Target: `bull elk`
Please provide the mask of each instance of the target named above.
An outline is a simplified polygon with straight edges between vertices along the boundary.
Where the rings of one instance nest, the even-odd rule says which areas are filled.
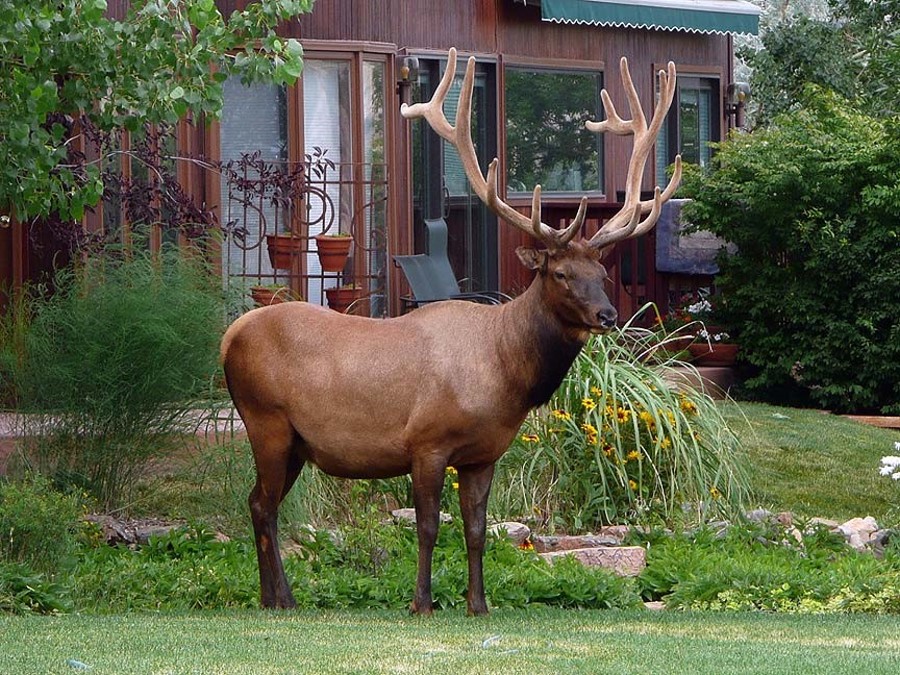
[[[520,262],[537,273],[527,290],[513,301],[495,307],[454,300],[431,304],[398,318],[378,319],[344,315],[306,303],[288,303],[251,310],[231,324],[222,341],[221,354],[229,392],[246,427],[255,460],[256,482],[249,499],[259,566],[262,606],[286,608],[295,606],[277,545],[278,507],[308,461],[330,475],[351,478],[383,478],[412,473],[418,545],[418,570],[412,613],[432,613],[431,566],[438,525],[440,495],[447,466],[456,468],[468,559],[467,609],[470,614],[486,614],[482,566],[488,498],[496,461],[506,451],[530,410],[548,401],[591,334],[613,329],[618,315],[603,289],[608,277],[600,259],[614,243],[649,231],[680,180],[680,157],[666,189],[645,202],[639,199],[643,169],[675,93],[675,64],[658,73],[659,97],[651,123],[647,124],[624,57],[620,67],[632,119],[621,119],[605,90],[601,92],[607,120],[586,123],[589,130],[634,136],[623,207],[589,239],[577,238],[586,215],[587,197],[583,198],[574,221],[562,230],[541,223],[541,189],[534,187],[530,218],[516,211],[497,196],[497,158],[492,161],[485,177],[478,166],[469,124],[475,61],[470,57],[460,93],[456,124],[451,126],[441,109],[455,74],[456,52],[451,48],[446,72],[430,102],[400,107],[404,118],[422,118],[457,149],[472,187],[482,201],[503,220],[539,240],[545,249],[518,248]]]

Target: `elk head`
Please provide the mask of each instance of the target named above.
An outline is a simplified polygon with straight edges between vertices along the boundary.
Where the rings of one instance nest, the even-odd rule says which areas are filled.
[[[542,249],[518,248],[517,255],[525,266],[536,271],[544,301],[562,324],[591,332],[602,332],[615,326],[617,314],[607,295],[605,286],[609,278],[601,260],[617,242],[647,233],[657,223],[663,203],[673,195],[681,179],[681,156],[676,156],[674,173],[664,191],[657,187],[652,199],[641,201],[640,196],[641,181],[646,163],[675,94],[676,72],[673,62],[658,73],[659,95],[651,122],[647,123],[624,56],[620,62],[620,70],[632,119],[621,119],[605,88],[600,93],[607,119],[599,122],[585,122],[588,130],[599,133],[608,131],[620,135],[633,135],[634,143],[626,174],[625,197],[621,209],[590,237],[581,236],[589,199],[583,196],[575,218],[568,226],[558,229],[541,222],[541,185],[534,186],[530,218],[516,210],[498,196],[498,158],[492,159],[485,177],[479,166],[472,138],[470,122],[475,63],[474,57],[469,58],[459,97],[455,125],[450,124],[443,112],[443,104],[456,72],[456,49],[450,48],[446,72],[429,102],[401,106],[401,114],[408,119],[423,117],[435,132],[455,147],[473,191],[501,219],[532,236],[544,245]]]

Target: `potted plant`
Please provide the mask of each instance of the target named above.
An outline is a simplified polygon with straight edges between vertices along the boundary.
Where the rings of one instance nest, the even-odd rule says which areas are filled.
[[[659,321],[665,333],[672,338],[670,347],[665,342],[660,345],[673,351],[687,351],[695,366],[729,366],[734,364],[736,354],[739,346],[732,342],[728,333],[712,323],[714,316],[714,306],[707,294],[701,292],[695,295],[686,295],[675,309]]]
[[[353,239],[350,234],[342,233],[336,233],[334,234],[320,234],[315,237],[318,256],[323,270],[327,272],[343,272]]]
[[[325,292],[329,308],[342,313],[346,312],[352,303],[361,298],[363,294],[363,288],[355,283],[349,283],[338,287],[325,289]]]
[[[294,295],[290,288],[284,285],[258,285],[251,287],[250,292],[252,298],[257,306],[267,306],[297,299]]]
[[[278,234],[270,234],[266,235],[266,240],[269,258],[273,268],[280,269],[291,269],[295,257],[300,255],[304,249],[304,245],[307,240],[292,233],[282,233]]]

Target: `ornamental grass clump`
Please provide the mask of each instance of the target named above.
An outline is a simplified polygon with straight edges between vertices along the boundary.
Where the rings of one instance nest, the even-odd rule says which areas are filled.
[[[593,338],[583,350],[547,408],[532,413],[503,463],[497,485],[506,484],[494,504],[504,511],[518,511],[552,527],[581,530],[612,522],[671,522],[690,515],[698,519],[735,514],[747,492],[747,481],[738,458],[738,440],[709,396],[672,383],[674,359],[655,364],[652,358],[658,339],[649,331],[628,327],[616,334]]]

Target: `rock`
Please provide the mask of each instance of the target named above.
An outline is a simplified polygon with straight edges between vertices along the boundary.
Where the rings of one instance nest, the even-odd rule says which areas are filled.
[[[745,515],[748,520],[755,522],[763,522],[768,521],[772,518],[773,514],[769,511],[765,509],[759,508],[746,513]]]
[[[88,514],[85,519],[98,526],[107,544],[112,545],[118,545],[123,544],[129,546],[145,545],[149,540],[151,536],[164,536],[184,525],[154,519],[132,520],[123,520],[102,514]]]
[[[896,535],[895,530],[889,529],[881,529],[872,534],[868,544],[877,558],[882,558],[884,553],[884,549],[889,543],[892,537]]]
[[[391,511],[391,515],[398,521],[404,521],[412,524],[416,524],[416,516],[414,508],[402,508]],[[452,522],[452,516],[441,511],[440,516],[440,523],[448,523]]]
[[[645,609],[656,611],[660,611],[665,609],[665,603],[661,601],[646,601],[642,604],[644,604]]]
[[[491,535],[504,534],[517,546],[522,546],[528,540],[531,535],[531,530],[525,525],[521,523],[509,521],[495,524],[489,527],[488,531]]]
[[[775,522],[787,528],[792,528],[794,519],[792,512],[787,511],[777,513],[774,518]]]
[[[853,518],[838,526],[838,531],[842,533],[847,540],[850,546],[858,550],[864,549],[872,538],[872,536],[879,528],[877,523],[873,517],[868,516],[864,518]]]
[[[579,549],[613,546],[622,544],[622,538],[613,534],[600,534],[598,535],[564,536],[536,536],[533,540],[535,551],[539,553],[547,553],[561,551],[569,551]]]
[[[539,554],[541,558],[552,564],[561,558],[567,556],[571,556],[584,566],[592,568],[600,567],[608,570],[620,576],[637,576],[646,566],[646,550],[642,547],[637,546],[619,547],[607,547],[597,548],[585,548],[563,551],[548,552]]]
[[[821,526],[833,531],[837,531],[839,524],[838,522],[833,520],[815,517],[814,517],[809,520],[809,531],[813,528],[817,526]]]

